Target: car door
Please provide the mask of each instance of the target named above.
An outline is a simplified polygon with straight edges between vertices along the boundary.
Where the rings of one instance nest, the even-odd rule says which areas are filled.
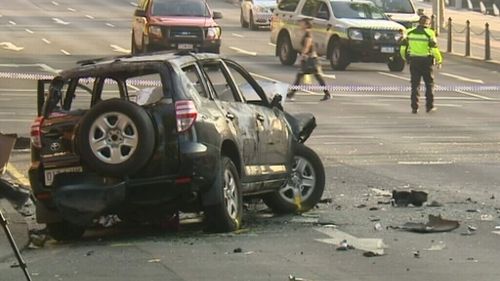
[[[245,175],[249,177],[251,181],[259,180],[261,175],[256,168],[262,166],[262,153],[258,144],[259,139],[257,135],[257,121],[253,110],[241,102],[241,97],[238,91],[235,87],[230,75],[221,60],[209,60],[201,62],[202,68],[209,81],[214,100],[225,118],[233,139],[236,143],[243,161]]]
[[[332,26],[330,22],[331,14],[331,6],[324,1],[318,1],[317,9],[314,14],[313,27],[313,37],[315,42],[316,48],[318,55],[326,55]]]
[[[243,97],[243,103],[254,112],[257,122],[257,133],[259,150],[261,151],[262,165],[260,168],[262,174],[267,176],[267,179],[279,177],[286,173],[286,165],[291,158],[291,140],[289,136],[289,132],[285,122],[283,112],[277,108],[272,108],[267,97],[260,86],[257,83],[242,67],[231,61],[226,61],[226,65],[238,90]]]

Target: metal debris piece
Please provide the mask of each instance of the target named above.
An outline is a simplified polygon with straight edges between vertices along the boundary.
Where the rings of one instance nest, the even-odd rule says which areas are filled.
[[[352,245],[348,244],[347,240],[342,240],[344,241],[341,241],[336,249],[338,251],[345,251],[355,249]]]
[[[364,208],[368,206],[364,204],[360,204],[355,206],[357,207],[355,208]]]
[[[417,251],[413,252],[414,259],[415,258],[420,258],[421,257],[420,252],[421,251]]]
[[[483,221],[493,221],[494,219],[493,215],[488,214],[484,214],[480,216],[480,220]]]
[[[368,211],[377,211],[380,209],[376,207],[372,207],[368,209],[370,210]]]
[[[374,229],[377,231],[382,231],[383,229],[382,225],[378,222],[376,224],[375,222]]]
[[[363,253],[363,256],[366,257],[373,257],[382,256],[382,255],[371,251],[367,251]]]
[[[325,198],[321,199],[318,203],[323,204],[329,204],[333,203],[333,199],[331,198]]]
[[[451,231],[458,228],[460,225],[458,221],[448,220],[444,219],[440,216],[429,215],[429,221],[426,223],[419,223],[409,222],[404,224],[400,229],[406,230],[412,232],[423,233],[446,232]]]
[[[393,194],[389,191],[375,188],[371,188],[371,191],[374,192],[376,196],[389,197],[393,196],[391,195]]]
[[[292,275],[289,275],[288,280],[291,281],[308,281],[305,279],[296,277]]]
[[[242,248],[238,247],[239,248],[235,248],[233,251],[233,253],[242,253],[242,251],[243,253]]]
[[[430,247],[424,250],[431,251],[438,251],[443,250],[447,247],[446,246],[443,242],[439,242],[438,244],[434,244]]]

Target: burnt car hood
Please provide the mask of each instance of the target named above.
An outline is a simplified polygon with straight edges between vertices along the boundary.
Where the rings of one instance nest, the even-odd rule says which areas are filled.
[[[213,19],[209,17],[197,17],[175,16],[164,16],[160,17],[152,17],[149,22],[154,25],[171,26],[184,26],[205,27],[211,27],[217,25]]]

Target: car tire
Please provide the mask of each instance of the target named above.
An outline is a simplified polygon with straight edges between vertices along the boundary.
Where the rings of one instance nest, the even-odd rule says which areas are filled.
[[[294,50],[289,37],[288,35],[284,35],[279,38],[277,46],[278,55],[280,60],[281,64],[286,65],[293,65],[295,62],[297,58],[297,52]]]
[[[134,55],[138,54],[137,49],[137,44],[136,46],[135,41],[134,37],[135,39],[134,33],[132,33],[131,44],[131,54]]]
[[[249,23],[249,29],[255,31],[259,30],[258,29],[258,25],[255,24],[254,17],[252,12],[250,12]]]
[[[50,236],[54,239],[58,241],[70,241],[77,240],[82,237],[85,231],[84,227],[76,225],[66,221],[54,223],[47,223],[47,229]]]
[[[297,144],[294,153],[294,160],[293,171],[286,185],[275,192],[264,195],[263,199],[265,204],[276,213],[284,214],[300,212],[305,212],[313,208],[320,200],[323,194],[325,183],[325,174],[324,167],[320,158],[312,149],[302,144]],[[294,182],[300,185],[300,206],[296,201],[296,197],[294,193]]]
[[[341,71],[345,70],[350,63],[350,61],[348,51],[338,40],[334,40],[330,49],[330,53],[329,57],[330,63],[332,69]]]
[[[119,99],[110,99],[101,102],[96,105],[84,115],[81,121],[77,141],[80,151],[80,155],[82,159],[89,167],[102,174],[113,176],[121,177],[125,175],[132,175],[139,171],[145,165],[152,155],[155,143],[155,130],[151,118],[143,108],[133,103]]]
[[[248,23],[244,20],[243,11],[244,10],[240,10],[240,23],[242,28],[246,28],[248,27]]]
[[[405,61],[398,55],[396,55],[390,59],[388,63],[388,67],[391,72],[401,72],[404,70],[405,66]]]
[[[212,188],[212,192],[216,192],[220,203],[216,205],[205,207],[204,212],[205,231],[213,233],[228,232],[234,231],[240,228],[242,222],[243,204],[241,186],[238,172],[235,165],[229,157],[223,156],[221,160],[221,168],[219,169],[217,177]]]

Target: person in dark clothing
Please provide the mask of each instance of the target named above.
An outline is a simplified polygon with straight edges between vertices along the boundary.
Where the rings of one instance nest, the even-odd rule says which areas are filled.
[[[323,87],[324,95],[321,101],[331,100],[331,95],[328,90],[325,82],[320,72],[320,67],[317,61],[317,55],[314,46],[312,38],[311,30],[312,26],[310,19],[304,19],[300,21],[301,28],[304,30],[304,35],[301,41],[302,48],[301,57],[301,68],[297,75],[292,87],[292,90],[287,94],[287,98],[293,100],[295,93],[298,89],[301,81],[306,74],[313,74],[318,83]]]
[[[408,30],[404,40],[403,39],[400,51],[401,57],[410,64],[411,82],[411,103],[412,113],[416,114],[418,112],[419,94],[419,90],[421,78],[424,80],[426,88],[426,111],[430,112],[436,109],[433,104],[434,100],[433,89],[434,85],[433,68],[434,64],[437,63],[439,69],[442,63],[442,57],[437,45],[436,37],[434,31],[429,28],[430,24],[430,18],[426,16],[421,16],[417,27]]]

